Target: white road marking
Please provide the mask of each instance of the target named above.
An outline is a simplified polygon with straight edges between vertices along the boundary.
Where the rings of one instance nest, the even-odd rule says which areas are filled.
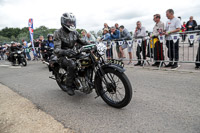
[[[8,68],[16,69],[20,69],[22,67],[20,66],[11,66]]]
[[[9,65],[0,65],[0,67],[7,67],[11,65]]]

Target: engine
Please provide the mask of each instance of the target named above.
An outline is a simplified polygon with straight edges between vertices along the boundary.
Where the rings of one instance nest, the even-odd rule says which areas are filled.
[[[90,86],[88,82],[85,78],[86,77],[77,77],[79,78],[75,78],[75,83],[78,89],[82,92],[88,94],[92,92],[92,88],[90,88]]]

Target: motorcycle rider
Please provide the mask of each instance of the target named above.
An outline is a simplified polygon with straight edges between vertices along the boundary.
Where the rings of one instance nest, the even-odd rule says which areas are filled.
[[[43,58],[45,59],[49,58],[52,54],[52,52],[51,51],[47,51],[49,50],[44,47],[45,46],[47,46],[49,48],[54,48],[53,35],[52,34],[48,34],[47,37],[48,41],[47,39],[46,43],[43,44],[43,50],[44,54],[43,52]],[[47,53],[48,57],[47,56],[46,58],[44,53]]]
[[[14,56],[13,52],[18,51],[16,50],[20,50],[20,47],[16,44],[18,43],[12,42],[11,43],[10,52],[9,50],[10,54],[9,61],[13,62],[13,64],[15,64],[14,60]]]
[[[68,73],[66,77],[66,85],[65,89],[68,94],[70,95],[74,95],[74,87],[73,83],[75,76],[74,72],[75,74],[76,65],[74,61],[69,58],[72,57],[77,54],[75,50],[73,50],[74,46],[78,44],[82,45],[86,45],[89,44],[88,42],[81,40],[79,35],[77,31],[76,30],[76,20],[75,16],[71,13],[64,13],[61,17],[61,26],[62,26],[59,30],[55,31],[54,36],[54,43],[55,47],[54,48],[54,52],[58,57],[59,59],[57,60],[61,63],[61,67],[65,69]]]
[[[48,34],[47,37],[48,40],[46,42],[46,46],[51,47],[49,48],[54,48],[53,35],[52,34]]]

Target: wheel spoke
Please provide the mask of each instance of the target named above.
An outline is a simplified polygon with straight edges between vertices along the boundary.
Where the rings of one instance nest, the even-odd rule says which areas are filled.
[[[122,101],[118,98],[117,92],[115,93],[116,99],[118,99],[118,101]]]
[[[116,102],[114,103],[122,101],[125,97],[125,89],[123,84],[121,80],[118,76],[113,73],[106,73],[104,76],[103,80],[102,78],[102,83],[103,95],[104,95],[110,100],[113,102]],[[113,84],[113,87],[109,88],[106,87],[108,87],[107,85],[109,84]],[[116,91],[115,89],[116,87]]]
[[[123,99],[125,95],[124,94],[122,98],[122,95],[119,91],[118,89],[117,91],[119,94],[121,98],[122,99]]]

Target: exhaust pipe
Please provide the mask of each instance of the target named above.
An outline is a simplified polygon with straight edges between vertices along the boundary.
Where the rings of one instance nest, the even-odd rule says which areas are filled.
[[[44,64],[49,65],[49,63],[45,61],[43,61]]]

